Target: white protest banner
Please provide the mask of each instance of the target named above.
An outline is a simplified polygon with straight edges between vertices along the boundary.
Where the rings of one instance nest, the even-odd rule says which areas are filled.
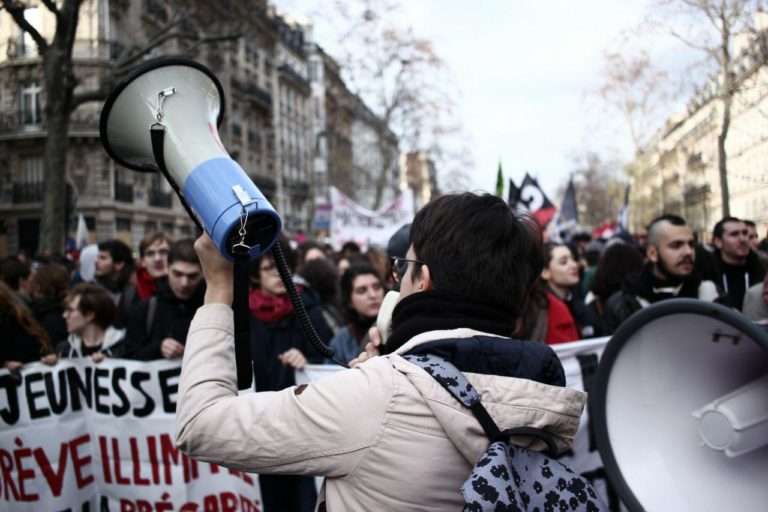
[[[401,226],[412,221],[414,213],[412,196],[408,193],[402,193],[390,204],[383,207],[377,211],[370,210],[356,203],[337,189],[331,186],[331,209],[330,236],[333,244],[339,249],[344,242],[353,241],[364,247],[370,245],[386,246],[390,238]]]
[[[143,362],[113,359],[94,364],[88,359],[62,361],[53,367],[37,363],[24,366],[18,378],[3,369],[0,373],[0,510],[26,512],[49,510],[137,512],[163,511],[206,512],[258,512],[261,508],[257,476],[192,460],[174,448],[175,414],[180,366],[178,361]]]

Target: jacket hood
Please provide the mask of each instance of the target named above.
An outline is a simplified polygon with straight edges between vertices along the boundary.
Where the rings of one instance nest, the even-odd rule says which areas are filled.
[[[557,357],[549,346],[536,342],[513,340],[468,329],[456,329],[444,331],[432,331],[416,336],[390,356],[394,367],[405,375],[423,397],[447,435],[470,464],[474,464],[478,448],[482,452],[489,442],[481,427],[470,411],[466,409],[421,368],[400,357],[406,353],[430,352],[448,359],[463,372],[482,397],[481,401],[501,430],[523,426],[545,430],[553,436],[560,452],[571,447],[586,400],[586,393],[565,387],[562,367]],[[533,438],[515,437],[512,441],[516,444],[538,450],[545,449],[544,443]]]
[[[100,350],[103,352],[111,348],[123,340],[126,330],[124,329],[119,329],[111,326],[106,329],[103,342]],[[70,334],[67,340],[73,352],[80,356],[82,355],[82,350],[83,342],[81,336],[74,334]]]

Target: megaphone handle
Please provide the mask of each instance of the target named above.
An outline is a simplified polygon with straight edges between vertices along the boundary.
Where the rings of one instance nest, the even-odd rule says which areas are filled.
[[[202,225],[183,196],[178,185],[168,171],[165,164],[164,157],[164,136],[165,128],[161,123],[156,123],[151,126],[150,130],[153,155],[159,169],[171,186],[189,216],[196,225],[200,232],[204,232]]]

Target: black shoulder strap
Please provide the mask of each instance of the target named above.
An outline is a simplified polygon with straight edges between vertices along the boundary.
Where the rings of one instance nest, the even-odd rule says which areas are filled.
[[[456,399],[465,407],[469,409],[478,421],[491,442],[500,441],[508,441],[509,437],[518,435],[533,437],[543,441],[548,446],[548,452],[553,456],[557,451],[556,444],[552,435],[544,430],[532,427],[517,427],[501,431],[486,409],[482,404],[480,395],[467,379],[465,375],[451,363],[440,357],[430,354],[423,354],[419,355],[408,355],[402,356],[408,361],[422,368]]]

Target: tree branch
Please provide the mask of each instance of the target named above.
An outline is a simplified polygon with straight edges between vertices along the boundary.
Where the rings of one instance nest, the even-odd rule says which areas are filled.
[[[48,43],[42,36],[28,21],[24,16],[25,6],[24,4],[18,3],[13,0],[2,0],[2,4],[11,16],[19,28],[30,35],[35,42],[41,55],[44,54],[48,47]]]
[[[54,0],[41,0],[41,1],[46,8],[51,12],[58,17],[60,13],[60,12]]]

